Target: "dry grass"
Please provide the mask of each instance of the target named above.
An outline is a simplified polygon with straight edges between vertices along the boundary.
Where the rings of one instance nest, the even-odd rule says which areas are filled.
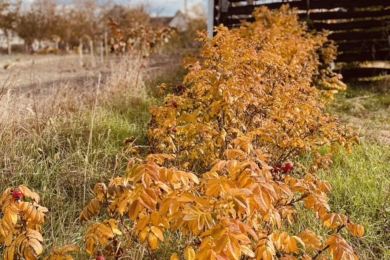
[[[350,83],[346,92],[339,93],[335,101],[330,109],[333,113],[339,114],[342,120],[356,129],[359,133],[362,140],[373,141],[385,144],[390,144],[390,80],[386,79],[385,80],[372,82],[358,82]]]
[[[73,243],[83,247],[83,234],[85,227],[75,224],[79,213],[92,195],[92,188],[96,182],[106,182],[111,178],[122,174],[129,156],[123,150],[123,139],[134,135],[136,142],[142,144],[146,142],[144,130],[149,120],[149,107],[156,99],[147,95],[147,89],[151,88],[146,84],[144,78],[148,76],[148,85],[156,84],[146,73],[147,66],[146,61],[125,56],[113,69],[111,76],[104,81],[99,76],[86,80],[65,80],[40,88],[39,92],[33,92],[38,89],[31,89],[31,95],[26,97],[23,92],[12,87],[12,79],[3,89],[0,104],[0,192],[11,186],[26,185],[41,195],[42,200],[41,204],[49,208],[48,218],[44,226],[45,244],[46,249],[57,248],[64,244]],[[87,259],[85,255],[81,254],[75,259]],[[165,70],[161,70],[153,76],[157,77]],[[144,254],[139,249],[132,254]],[[0,255],[3,250],[0,245]]]

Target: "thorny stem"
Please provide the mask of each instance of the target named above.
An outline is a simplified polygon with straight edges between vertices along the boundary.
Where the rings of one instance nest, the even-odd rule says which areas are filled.
[[[277,160],[277,162],[282,162],[286,160],[286,159],[290,157],[290,155],[297,151],[297,148],[292,148],[294,149],[290,149],[288,153],[285,155],[282,154]]]
[[[330,247],[330,245],[325,246],[324,248],[317,252],[317,254],[311,259],[313,260],[320,256],[320,255]],[[345,226],[346,225],[341,225],[341,226],[337,228],[336,233],[339,233]]]
[[[147,251],[150,259],[155,260],[157,259],[153,252],[153,251],[147,244]]]
[[[310,193],[306,193],[304,194],[299,198],[291,200],[290,202],[284,205],[281,206],[293,206],[295,203],[300,201],[307,197],[309,194]]]

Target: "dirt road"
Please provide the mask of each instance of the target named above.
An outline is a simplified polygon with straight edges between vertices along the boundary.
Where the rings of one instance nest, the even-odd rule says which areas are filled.
[[[9,120],[20,115],[24,115],[36,111],[38,106],[44,110],[58,101],[59,92],[62,95],[71,88],[74,93],[81,93],[95,86],[100,73],[103,82],[109,74],[115,57],[102,63],[95,62],[93,67],[89,57],[84,57],[83,61],[76,55],[17,55],[9,57],[0,57],[0,92],[3,96],[0,102],[0,120]]]
[[[76,95],[81,97],[86,94],[96,90],[99,78],[102,87],[112,73],[120,70],[130,70],[139,65],[130,61],[124,69],[121,62],[121,57],[113,55],[106,58],[102,63],[99,56],[94,61],[86,54],[81,63],[78,55],[18,55],[9,57],[0,57],[0,95],[4,95],[0,102],[0,119],[6,117],[8,119],[10,114],[23,114],[27,111],[36,111],[38,105],[44,109],[67,98],[64,96]],[[161,68],[170,64],[180,64],[179,57],[175,56],[166,56],[158,55],[147,61],[141,61],[146,63],[147,76],[154,74]]]
[[[23,94],[28,94],[29,90],[35,90],[41,86],[47,85],[53,82],[65,81],[73,79],[86,79],[96,77],[101,73],[105,74],[109,73],[113,59],[111,59],[102,63],[95,62],[96,66],[91,66],[91,61],[86,56],[81,63],[78,55],[19,55],[0,59],[0,87],[4,86],[16,90],[24,89]]]

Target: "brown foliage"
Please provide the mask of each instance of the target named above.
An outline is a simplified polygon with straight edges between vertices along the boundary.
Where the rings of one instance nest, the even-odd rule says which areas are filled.
[[[164,231],[179,231],[187,239],[182,251],[186,259],[240,259],[244,256],[249,259],[329,259],[329,254],[334,259],[357,259],[353,251],[339,233],[345,226],[353,236],[363,236],[363,227],[351,221],[346,215],[332,213],[327,201],[327,195],[331,190],[330,184],[316,177],[315,172],[320,166],[331,164],[330,154],[322,156],[316,150],[320,145],[335,148],[340,146],[348,147],[356,136],[339,124],[336,118],[324,112],[326,105],[334,90],[345,87],[337,78],[320,71],[319,54],[332,55],[331,48],[324,52],[323,45],[327,41],[324,33],[308,33],[286,7],[276,13],[263,8],[255,12],[256,22],[230,31],[222,26],[218,27],[216,36],[212,40],[201,34],[200,39],[204,44],[201,53],[201,60],[188,65],[189,72],[182,83],[186,86],[181,95],[167,95],[163,106],[155,106],[150,109],[153,117],[148,131],[150,140],[156,153],[148,155],[144,160],[132,158],[123,177],[112,180],[107,189],[105,206],[108,217],[122,220],[123,228],[127,217],[134,225],[124,233],[131,235],[132,239],[147,243],[150,250],[155,250],[164,239]],[[330,231],[328,236],[321,237],[306,227],[298,233],[289,233],[287,227],[294,224],[302,208],[312,211]],[[312,151],[314,155],[312,166],[308,169],[292,162],[302,151]],[[320,81],[327,84],[328,90],[315,88],[313,84]],[[89,204],[80,216],[87,212],[98,212]],[[176,252],[170,259],[179,259]],[[193,169],[196,173],[186,170]]]
[[[327,65],[319,63],[319,52],[331,60],[331,48],[324,52],[322,47],[326,40],[324,33],[308,33],[287,8],[283,7],[279,12],[262,9],[255,11],[256,22],[230,31],[222,26],[217,28],[217,34],[212,40],[201,34],[200,40],[204,43],[200,61],[188,65],[189,72],[184,80],[181,95],[167,95],[163,106],[151,108],[153,118],[148,133],[155,152],[142,159],[130,158],[124,176],[112,179],[108,185],[97,183],[94,189],[95,198],[80,212],[79,221],[91,221],[101,215],[108,219],[90,223],[85,236],[86,250],[89,254],[120,259],[134,241],[143,243],[152,257],[153,253],[166,238],[166,232],[176,232],[186,239],[181,251],[173,254],[170,259],[178,259],[181,252],[187,260],[203,259],[358,259],[353,249],[341,235],[341,230],[346,229],[351,235],[361,237],[365,229],[342,214],[332,213],[326,196],[331,190],[330,184],[314,175],[318,168],[331,163],[331,154],[322,155],[316,150],[321,146],[327,146],[331,151],[341,146],[348,148],[356,136],[339,124],[336,118],[326,113],[325,108],[332,91],[344,86],[334,76],[319,71]],[[6,190],[0,197],[0,202],[4,216],[0,221],[0,241],[6,245],[5,259],[13,259],[14,254],[21,254],[27,259],[34,259],[42,252],[40,228],[46,210],[38,205],[39,196],[21,185],[18,189],[34,202],[21,202],[19,193],[11,194],[12,188]],[[309,211],[330,231],[324,235],[316,234],[306,226],[296,232],[291,228],[301,216],[301,211]],[[314,158],[309,168],[293,162],[300,153],[305,151],[313,152]],[[52,256],[65,253],[77,249],[70,246],[52,252]],[[314,88],[314,82],[326,83],[327,90]],[[118,30],[118,37],[125,35]]]

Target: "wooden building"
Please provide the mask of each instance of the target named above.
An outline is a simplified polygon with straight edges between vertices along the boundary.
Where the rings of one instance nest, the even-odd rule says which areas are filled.
[[[271,9],[275,9],[279,8],[284,4],[289,4],[289,6],[296,9],[300,19],[307,21],[309,28],[320,30],[325,29],[330,31],[329,39],[334,40],[338,46],[339,53],[336,62],[344,65],[341,72],[345,78],[354,77],[369,77],[384,74],[390,74],[390,69],[385,68],[384,64],[390,64],[390,0],[256,0],[209,0],[209,14],[208,25],[209,30],[214,26],[222,23],[229,27],[239,26],[241,20],[253,21],[252,13],[254,9],[259,6],[266,6]],[[370,64],[370,68],[360,66],[359,64]],[[353,68],[352,64],[357,66]]]

